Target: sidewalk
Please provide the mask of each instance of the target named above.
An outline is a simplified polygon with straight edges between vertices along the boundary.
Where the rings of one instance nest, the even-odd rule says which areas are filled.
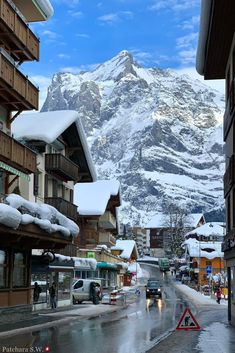
[[[116,305],[102,304],[95,305],[90,303],[88,304],[83,304],[76,306],[72,306],[59,308],[52,311],[52,309],[46,309],[36,313],[31,313],[30,318],[23,321],[19,321],[14,323],[7,323],[0,325],[0,339],[4,337],[4,338],[33,331],[65,324],[69,322],[86,319],[89,319],[108,314],[122,309],[127,306]]]

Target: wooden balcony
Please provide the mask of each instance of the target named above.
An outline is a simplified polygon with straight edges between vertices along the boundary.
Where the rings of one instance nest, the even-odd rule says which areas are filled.
[[[13,111],[20,111],[27,110],[38,109],[39,89],[31,83],[27,76],[23,75],[16,67],[12,59],[7,54],[4,50],[0,49],[0,105],[6,106],[6,109]]]
[[[100,244],[104,244],[108,246],[114,246],[116,243],[116,239],[112,234],[107,232],[108,233],[100,232],[99,235],[99,242]]]
[[[116,229],[116,219],[110,211],[106,211],[101,217],[100,215],[99,222],[99,227],[103,228],[104,229]]]
[[[25,173],[36,173],[36,154],[31,150],[15,140],[10,136],[0,131],[0,160],[4,162],[14,168]]]
[[[47,172],[64,181],[78,181],[79,177],[79,167],[75,164],[69,159],[61,154],[57,153],[53,153],[55,154],[46,154],[45,157],[45,169]]]
[[[75,221],[77,220],[77,206],[68,201],[63,199],[64,198],[56,197],[48,197],[44,199],[45,203],[50,205],[56,208],[59,212],[63,214],[67,217]]]
[[[232,155],[229,161],[229,164],[224,175],[224,196],[225,198],[231,189],[235,181],[235,155]]]
[[[21,62],[26,61],[39,60],[39,40],[30,29],[18,12],[16,7],[7,0],[0,0],[0,28],[1,34],[0,43],[3,48],[12,56],[15,61]]]

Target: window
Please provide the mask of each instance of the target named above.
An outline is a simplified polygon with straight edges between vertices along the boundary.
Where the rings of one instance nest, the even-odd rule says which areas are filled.
[[[15,251],[13,255],[13,287],[26,287],[27,285],[27,253],[18,251],[20,252]]]
[[[206,266],[211,266],[212,264],[212,262],[210,261],[206,261]]]
[[[80,280],[74,285],[74,289],[77,289],[82,287],[83,286],[83,282],[84,281]]]
[[[71,273],[67,272],[59,272],[58,277],[58,300],[63,300],[70,299],[70,289],[71,277]],[[76,284],[75,285],[76,287]]]
[[[0,288],[4,288],[8,287],[8,255],[6,251],[2,250],[0,250]]]

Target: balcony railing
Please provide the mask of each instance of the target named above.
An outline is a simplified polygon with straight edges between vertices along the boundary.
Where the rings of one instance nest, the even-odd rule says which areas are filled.
[[[0,105],[6,106],[10,110],[27,110],[38,109],[38,104],[39,92],[38,88],[33,85],[26,76],[23,75],[16,67],[12,59],[7,54],[4,50],[0,49],[0,92],[1,90],[0,99]]]
[[[224,175],[224,197],[226,197],[235,181],[235,155],[232,155],[229,161],[229,164]]]
[[[116,238],[110,233],[101,233],[103,232],[99,233],[99,243],[104,244],[111,246],[114,246],[116,243]]]
[[[39,60],[39,40],[30,29],[23,19],[17,11],[16,7],[7,0],[0,0],[0,19],[1,41],[6,49],[9,53],[14,59],[21,62],[31,60]]]
[[[46,154],[45,157],[45,170],[49,173],[59,177],[61,179],[65,181],[70,181],[68,180],[77,181],[79,177],[79,167],[75,164],[69,159],[61,154],[57,153],[53,153],[55,154]]]
[[[25,173],[36,173],[36,154],[28,148],[21,144],[15,140],[10,136],[0,131],[0,160],[17,169]]]
[[[48,197],[43,201],[48,204],[56,208],[59,212],[63,214],[67,217],[75,221],[77,220],[77,206],[68,201],[63,199],[64,198],[56,197]]]
[[[116,229],[116,219],[110,211],[106,211],[99,219],[99,226],[104,229]]]

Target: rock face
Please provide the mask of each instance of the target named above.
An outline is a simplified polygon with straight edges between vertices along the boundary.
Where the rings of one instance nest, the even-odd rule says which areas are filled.
[[[170,201],[186,207],[193,212],[216,212],[224,208],[223,191],[224,157],[223,152],[222,123],[224,96],[186,75],[181,76],[170,70],[143,68],[134,62],[130,53],[123,51],[115,57],[101,65],[91,72],[84,72],[76,75],[69,73],[57,73],[53,78],[42,111],[65,109],[73,109],[78,111],[83,122],[99,178],[116,178],[121,182],[123,204],[119,215],[123,222],[143,225],[155,212],[164,211],[164,205]]]

